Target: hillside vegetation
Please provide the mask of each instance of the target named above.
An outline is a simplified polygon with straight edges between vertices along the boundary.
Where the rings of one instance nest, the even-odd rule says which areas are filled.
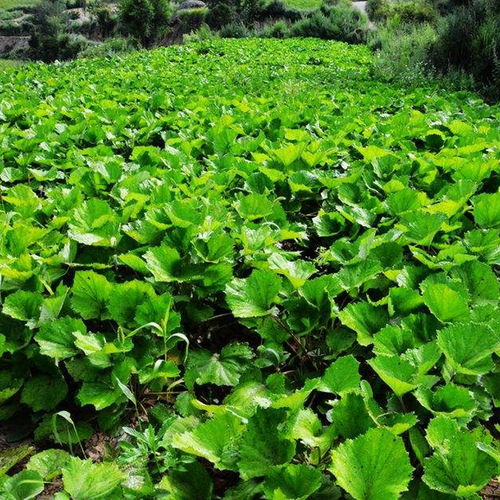
[[[474,95],[430,88],[401,89],[373,78],[373,57],[366,47],[308,39],[270,40],[214,40],[112,58],[81,60],[57,65],[29,64],[0,71],[0,414],[10,442],[27,441],[0,454],[1,498],[32,498],[43,492],[61,499],[129,498],[210,499],[318,499],[474,498],[498,472],[493,413],[498,401],[499,289],[494,267],[498,262],[500,215],[498,167],[500,156],[500,107],[487,105]]]

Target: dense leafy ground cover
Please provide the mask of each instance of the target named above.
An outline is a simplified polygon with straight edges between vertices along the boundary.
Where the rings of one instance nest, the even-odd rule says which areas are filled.
[[[123,59],[79,61],[64,65],[27,65],[0,72],[0,275],[1,279],[0,350],[0,418],[15,422],[10,438],[34,435],[36,447],[50,449],[31,458],[22,472],[11,467],[31,450],[28,446],[12,450],[0,460],[4,498],[28,498],[62,474],[62,498],[204,498],[333,499],[349,495],[357,499],[474,497],[498,471],[492,414],[498,401],[498,282],[493,268],[498,262],[500,207],[497,166],[500,158],[500,108],[487,106],[471,94],[451,94],[431,89],[403,90],[371,79],[371,57],[366,48],[311,40],[234,40],[176,47],[130,55]],[[124,422],[126,439],[98,465],[85,458],[86,442],[97,430],[114,436]]]

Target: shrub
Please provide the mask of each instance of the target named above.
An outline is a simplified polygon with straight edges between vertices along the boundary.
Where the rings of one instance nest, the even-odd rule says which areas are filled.
[[[437,10],[426,0],[414,0],[410,1],[389,3],[388,17],[403,23],[415,23],[430,22],[436,19],[438,14]]]
[[[269,24],[265,25],[260,34],[261,37],[268,38],[288,38],[290,35],[290,25],[283,20],[281,20],[274,23]]]
[[[177,19],[180,26],[179,28],[182,34],[190,33],[199,29],[203,25],[208,12],[208,8],[193,8],[191,9],[186,9],[180,10],[177,14]]]
[[[411,0],[394,2],[389,0],[367,0],[367,13],[370,19],[376,21],[390,21],[396,24],[405,23],[418,23],[434,21],[438,15],[438,11],[429,0]]]
[[[314,37],[333,40],[344,41],[350,43],[365,43],[367,36],[367,23],[366,16],[353,8],[341,5],[324,8],[318,11],[292,25],[290,32],[291,36],[302,37]]]
[[[121,0],[120,7],[120,21],[125,34],[132,36],[144,46],[150,46],[166,33],[171,14],[170,4],[165,0]]]
[[[102,42],[95,43],[89,46],[79,54],[78,58],[105,57],[110,57],[130,52],[136,48],[136,47],[130,39],[126,38],[112,38]]]
[[[500,97],[499,81],[500,71],[500,12],[494,0],[473,0],[469,5],[459,7],[451,14],[441,19],[437,26],[437,38],[430,51],[430,60],[440,73],[458,72],[466,72],[471,74],[477,83],[486,87],[488,91]]]
[[[387,5],[387,0],[367,0],[366,7],[366,11],[369,19],[375,21],[381,19],[384,15],[384,13],[387,8],[386,3]]]
[[[374,49],[379,50],[376,58],[375,69],[379,76],[395,79],[401,83],[413,85],[426,83],[432,70],[428,61],[428,53],[437,36],[435,28],[429,23],[414,25],[404,25],[396,29],[385,26],[379,29],[375,36],[370,40],[369,45]]]
[[[214,29],[220,29],[228,25],[244,24],[247,28],[270,17],[274,14],[282,7],[275,2],[266,6],[266,0],[211,0],[208,5],[209,9],[206,19],[207,25]],[[230,30],[236,30],[240,29],[233,26]],[[287,11],[284,7],[282,11]]]
[[[65,4],[58,0],[45,0],[38,5],[33,16],[33,25],[29,43],[30,47],[29,56],[33,59],[49,62],[59,59],[64,59],[68,52],[65,47],[68,40],[65,31],[65,27],[63,19],[63,13],[65,9]]]
[[[199,42],[210,41],[218,37],[217,33],[213,32],[208,25],[204,23],[196,32],[185,34],[183,37],[183,43]]]
[[[233,22],[222,27],[219,31],[219,35],[224,38],[244,38],[250,36],[250,31],[244,24],[240,22]]]
[[[297,9],[290,8],[284,3],[280,0],[273,0],[263,9],[262,16],[266,19],[285,19],[293,22],[297,21],[302,18],[303,14]]]
[[[92,10],[92,15],[94,22],[95,29],[97,33],[97,35],[103,38],[107,38],[111,36],[115,31],[117,27],[118,21],[117,15],[112,12],[109,8],[103,7],[98,7]]]

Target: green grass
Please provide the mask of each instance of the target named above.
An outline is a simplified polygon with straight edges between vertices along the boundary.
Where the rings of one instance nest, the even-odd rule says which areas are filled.
[[[18,8],[24,7],[28,7],[38,3],[38,0],[0,0],[0,10]]]
[[[311,10],[319,8],[322,5],[323,1],[321,0],[286,0],[286,4],[291,7],[294,8],[302,10]]]

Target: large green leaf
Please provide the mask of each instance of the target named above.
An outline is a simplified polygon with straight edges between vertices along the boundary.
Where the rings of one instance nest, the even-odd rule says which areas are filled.
[[[497,461],[478,447],[478,443],[482,442],[483,438],[479,429],[470,433],[460,429],[456,423],[444,417],[439,417],[430,424],[427,433],[427,438],[435,449],[434,455],[424,460],[424,472],[423,481],[434,490],[466,498],[481,490],[498,471]]]
[[[34,411],[51,410],[55,408],[60,402],[64,400],[68,392],[68,387],[62,378],[43,375],[38,375],[31,378],[25,383],[21,396],[21,401],[25,404],[31,407]]]
[[[303,464],[301,465],[288,465],[286,468],[273,470],[264,483],[264,490],[268,498],[280,498],[294,500],[302,500],[310,497],[314,492],[320,488],[322,481],[322,476],[320,471],[309,466]]]
[[[25,470],[7,479],[3,485],[3,492],[5,500],[28,500],[36,497],[44,490],[44,484],[39,472],[29,470]]]
[[[330,391],[336,394],[343,394],[358,390],[361,379],[359,372],[359,362],[351,355],[341,357],[338,359],[327,368],[322,379],[322,384],[326,390]]]
[[[500,333],[483,324],[473,323],[461,323],[448,326],[438,332],[437,343],[451,365],[457,372],[469,375],[481,375],[486,373],[493,369],[492,353],[500,347]]]
[[[65,490],[70,494],[72,498],[83,500],[95,500],[108,498],[119,486],[124,478],[123,474],[115,463],[101,463],[95,464],[90,460],[82,460],[75,457],[71,457],[68,464],[63,470],[63,482]]]
[[[407,489],[412,473],[412,468],[402,440],[390,432],[383,429],[371,429],[367,433],[352,440],[348,440],[336,448],[332,453],[332,463],[330,470],[335,476],[339,484],[356,500],[384,500],[397,499],[401,493]]]
[[[271,307],[280,288],[280,279],[273,273],[269,271],[256,270],[246,279],[234,279],[226,288],[226,300],[231,310],[236,317],[243,318],[248,318],[265,316],[271,313]]]
[[[174,436],[172,443],[173,446],[187,453],[207,459],[220,469],[232,468],[230,452],[234,442],[243,429],[243,427],[240,420],[232,414],[224,413],[198,426],[193,430]]]
[[[112,289],[112,287],[105,277],[92,271],[80,271],[75,274],[72,290],[72,299],[71,303],[74,310],[78,313],[85,319],[100,318],[105,312],[106,308]]]
[[[190,352],[185,378],[186,382],[190,387],[195,383],[200,385],[209,383],[222,386],[235,386],[238,382],[241,374],[249,368],[250,363],[254,356],[253,352],[248,345],[235,343],[224,347],[219,354],[211,352],[207,350],[194,350]]]
[[[469,317],[469,311],[467,305],[467,298],[457,287],[453,286],[453,282],[444,282],[442,283],[432,280],[424,282],[421,286],[423,293],[424,302],[430,310],[440,321],[445,322],[467,320]]]
[[[244,479],[249,479],[254,477],[267,476],[272,470],[272,466],[283,465],[289,462],[295,453],[295,443],[284,437],[280,432],[280,428],[284,423],[286,416],[286,411],[282,409],[259,409],[250,420],[243,435],[239,447],[239,460],[238,465],[240,473]]]
[[[74,332],[86,333],[86,328],[83,322],[79,319],[67,317],[63,317],[52,322],[41,325],[40,329],[35,338],[40,347],[40,352],[45,355],[57,360],[61,360],[72,357],[78,352],[74,344]]]

